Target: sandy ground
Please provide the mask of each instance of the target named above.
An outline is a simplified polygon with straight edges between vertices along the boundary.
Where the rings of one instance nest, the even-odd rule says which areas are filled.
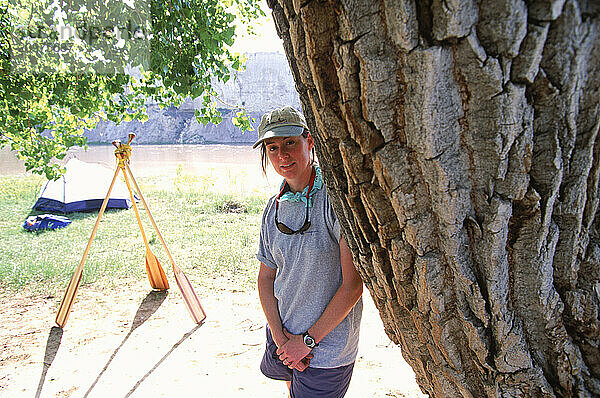
[[[258,368],[264,345],[265,323],[256,292],[238,292],[225,282],[215,281],[214,287],[198,292],[208,317],[203,325],[195,325],[190,319],[175,284],[168,293],[152,292],[147,283],[140,281],[112,290],[100,290],[94,287],[81,287],[65,329],[61,330],[53,325],[58,298],[0,294],[0,342],[2,349],[0,356],[0,397],[22,397],[287,397],[284,384],[264,378]],[[414,380],[414,373],[402,358],[400,350],[387,337],[369,295],[366,291],[359,355],[347,397],[423,397]]]

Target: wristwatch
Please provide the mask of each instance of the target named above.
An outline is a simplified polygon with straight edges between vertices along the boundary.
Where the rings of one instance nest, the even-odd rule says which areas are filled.
[[[311,336],[310,335],[307,330],[307,332],[302,335],[304,344],[309,348],[312,349],[318,346],[318,344],[315,339]]]

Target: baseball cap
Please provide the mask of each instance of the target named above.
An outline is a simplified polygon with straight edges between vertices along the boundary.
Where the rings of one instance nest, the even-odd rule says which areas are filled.
[[[258,128],[258,140],[254,143],[253,148],[257,147],[266,139],[276,137],[290,137],[302,135],[304,129],[308,130],[305,119],[301,113],[300,113],[292,107],[287,106],[282,108],[274,110],[263,115],[261,122]]]

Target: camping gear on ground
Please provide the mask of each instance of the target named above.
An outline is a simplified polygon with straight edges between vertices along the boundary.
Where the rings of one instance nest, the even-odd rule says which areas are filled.
[[[38,198],[33,208],[35,210],[56,213],[64,213],[89,211],[98,210],[101,206],[106,189],[110,182],[113,174],[112,170],[100,164],[84,162],[74,158],[65,163],[66,171],[64,175],[55,181],[48,181],[42,185]],[[116,182],[108,202],[106,208],[127,209],[131,207],[131,202],[126,185],[120,180]]]
[[[71,279],[59,308],[56,318],[56,324],[63,329],[69,315],[82,275],[83,267],[101,218],[109,200],[110,195],[120,170],[124,176],[130,197],[134,198],[128,179],[130,176],[141,199],[158,236],[172,264],[174,275],[185,302],[186,307],[195,323],[199,324],[204,321],[206,315],[190,282],[182,270],[177,267],[153,218],[129,167],[129,160],[131,153],[130,143],[136,135],[129,134],[128,144],[123,144],[119,141],[114,141],[113,145],[117,148],[115,154],[118,163],[107,194],[102,203],[97,220],[82,258]],[[146,268],[150,282],[153,288],[161,290],[168,289],[168,281],[158,261],[149,260],[149,254],[156,259],[150,251],[137,209],[134,207],[142,235],[147,249],[146,256]]]
[[[44,214],[40,215],[28,216],[22,226],[25,230],[30,231],[35,231],[49,229],[57,229],[67,227],[72,221],[67,217],[50,214]]]

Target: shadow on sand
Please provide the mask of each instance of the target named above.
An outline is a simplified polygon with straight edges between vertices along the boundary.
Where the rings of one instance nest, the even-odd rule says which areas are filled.
[[[119,351],[124,345],[135,330],[137,328],[149,319],[152,314],[159,308],[166,298],[168,293],[165,289],[162,291],[152,291],[145,297],[137,311],[130,330],[121,343],[114,351],[102,370],[85,394],[83,398],[87,397],[97,384]]]
[[[131,389],[125,396],[124,398],[130,397],[146,378],[152,374],[170,355],[176,348],[193,334],[197,330],[204,324],[202,323],[194,326],[191,330],[184,334],[180,340],[174,344],[170,350],[145,374]]]
[[[62,329],[54,325],[50,330],[46,346],[45,356],[44,357],[43,368],[38,385],[35,397],[38,398],[42,395],[41,394],[47,373],[58,351],[61,341],[63,333]]]

